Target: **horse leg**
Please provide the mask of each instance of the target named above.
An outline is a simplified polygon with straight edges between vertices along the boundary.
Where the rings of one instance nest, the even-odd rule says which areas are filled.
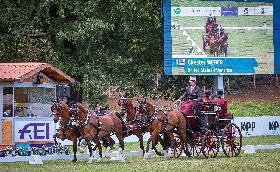
[[[57,136],[57,133],[53,135],[55,145],[59,144],[57,142],[57,138],[56,140]]]
[[[102,147],[100,141],[97,139],[98,140],[94,141],[95,145],[92,149],[93,153],[96,149],[97,147],[99,151],[99,159],[98,157],[97,162],[101,162],[102,158]]]
[[[72,139],[73,145],[73,147],[74,159],[70,162],[75,163],[77,160],[77,155],[76,157],[77,149],[77,137],[75,137]]]
[[[93,149],[92,149],[90,140],[86,140],[88,148],[90,155],[89,161],[87,163],[91,164],[93,159]]]
[[[190,132],[188,128],[189,128],[189,123],[190,122],[186,121],[187,128],[186,130],[182,129],[179,129],[180,135],[182,139],[183,144],[183,148],[185,153],[188,157],[192,157],[192,155],[189,150],[187,144],[187,132],[189,136],[190,133],[189,139],[190,137],[190,144],[192,147],[193,143],[192,144],[193,140],[194,139],[192,134],[194,133]]]
[[[173,131],[169,130],[168,132],[167,130],[167,134],[171,141],[171,144],[167,152],[166,158],[169,159],[171,156],[172,151],[174,148],[175,144],[175,140],[173,135]]]
[[[165,155],[163,153],[158,151],[156,147],[156,143],[158,139],[159,135],[159,133],[157,132],[153,132],[151,138],[152,136],[152,149],[154,149],[157,155],[161,156]]]
[[[138,138],[140,143],[140,147],[143,152],[143,156],[144,156],[145,150],[144,149],[143,140],[143,136],[141,132],[138,132],[135,134]]]
[[[121,161],[124,162],[125,161],[124,158],[125,160],[124,149],[124,142],[122,134],[119,132],[120,133],[116,134],[116,136],[119,142],[119,149],[118,154],[121,155]],[[120,131],[120,129],[117,130]]]
[[[150,158],[151,156],[151,152],[150,154],[149,149],[150,151],[149,146],[152,140],[151,135],[147,142],[146,151],[146,153],[144,153],[144,159],[142,160],[146,160]]]
[[[85,137],[81,136],[78,138],[78,144],[77,145],[80,153],[83,153],[84,151],[83,147],[82,149],[81,147],[81,143],[84,138]]]
[[[102,138],[104,143],[104,141],[108,143],[106,145],[105,156],[106,158],[110,158],[110,154],[108,153],[111,149],[111,147],[113,144],[112,145],[112,140],[110,136],[108,135],[106,135],[106,136]]]

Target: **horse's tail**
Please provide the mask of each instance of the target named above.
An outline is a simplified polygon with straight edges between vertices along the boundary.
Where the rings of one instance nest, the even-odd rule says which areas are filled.
[[[122,126],[122,132],[124,133],[127,129],[125,124],[122,118],[120,113],[116,112],[115,113],[114,115],[118,117],[120,119]]]
[[[193,142],[194,137],[193,136],[193,131],[190,124],[189,120],[186,114],[182,112],[181,112],[185,118],[186,122],[186,126],[187,140],[191,142]]]

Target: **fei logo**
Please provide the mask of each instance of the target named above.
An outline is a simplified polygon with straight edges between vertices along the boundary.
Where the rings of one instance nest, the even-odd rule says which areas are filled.
[[[176,8],[175,10],[174,8],[174,13],[176,14],[180,14],[181,13],[181,9],[180,8]]]
[[[15,124],[15,141],[53,141],[53,137],[52,136],[54,133],[54,125],[53,121],[16,121]]]

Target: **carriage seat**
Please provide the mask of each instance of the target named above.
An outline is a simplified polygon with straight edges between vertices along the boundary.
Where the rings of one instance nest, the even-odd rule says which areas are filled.
[[[198,112],[197,110],[197,114],[202,114],[215,115],[217,113],[215,109],[215,106],[217,106],[217,103],[215,102],[203,102],[202,106]]]

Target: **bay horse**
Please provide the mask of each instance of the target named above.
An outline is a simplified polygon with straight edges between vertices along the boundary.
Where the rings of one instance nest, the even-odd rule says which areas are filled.
[[[59,120],[60,121],[59,126],[60,124],[59,131],[59,132],[54,135],[54,139],[56,137],[62,140],[62,141],[66,139],[71,140],[73,143],[73,147],[74,159],[70,161],[74,164],[77,160],[77,155],[76,157],[77,147],[77,139],[79,138],[80,134],[79,129],[76,125],[72,125],[72,122],[70,114],[69,115],[70,109],[67,104],[62,101],[59,101],[59,99],[55,100],[57,101],[53,101],[53,106],[52,104],[51,110],[53,114],[53,119],[56,124]],[[55,140],[56,143],[56,139]]]
[[[143,152],[143,157],[145,153],[145,151],[143,141],[143,135],[148,132],[149,132],[147,126],[148,122],[146,117],[147,116],[138,111],[140,110],[133,106],[133,104],[127,93],[126,93],[123,95],[119,93],[120,100],[119,100],[118,104],[121,108],[120,114],[125,114],[126,112],[126,123],[125,123],[127,131],[123,136],[126,137],[133,135],[137,136],[139,140],[140,144],[140,148]],[[158,139],[162,146],[164,147],[164,144],[162,139],[160,138],[162,137],[158,137]],[[161,156],[164,155],[160,153],[157,155]]]
[[[164,133],[167,135],[170,140],[170,146],[168,149],[166,157],[170,159],[171,155],[172,149],[174,149],[175,143],[174,135],[173,135],[175,127],[182,139],[183,144],[187,145],[187,132],[186,123],[187,125],[185,118],[182,113],[177,110],[172,110],[165,112],[164,110],[160,109],[159,109],[150,102],[145,100],[146,101],[139,101],[139,107],[138,107],[146,116],[148,120],[148,128],[151,134],[152,148],[153,149],[157,152],[156,144],[159,134]],[[149,145],[147,144],[146,152],[143,159],[147,159],[151,156],[149,148]],[[184,148],[185,153],[189,156],[190,156],[190,152],[186,149]]]
[[[123,133],[123,125],[121,117],[118,113],[113,114],[113,113],[108,114],[100,115],[93,114],[93,112],[89,112],[81,103],[77,103],[77,110],[79,111],[78,114],[77,120],[80,127],[80,132],[83,136],[88,145],[88,146],[90,150],[90,141],[92,140],[95,142],[99,149],[99,155],[98,162],[100,162],[102,158],[102,148],[101,148],[99,139],[101,139],[105,144],[106,148],[105,153],[105,157],[109,158],[110,157],[109,152],[112,148],[115,143],[115,142],[110,136],[111,133],[115,134],[118,139],[119,143],[119,152],[122,156],[122,161],[124,161],[124,143],[122,135]],[[92,163],[93,157],[91,153],[88,163]],[[92,151],[91,149],[90,152]]]
[[[228,40],[228,36],[225,32],[224,34],[222,34],[218,41],[219,42],[220,52],[221,53],[225,54],[224,55],[225,58],[227,54],[228,43],[227,40]]]
[[[214,57],[218,57],[218,52],[219,48],[217,36],[216,34],[215,34],[211,36],[210,43],[210,53],[213,53]]]

